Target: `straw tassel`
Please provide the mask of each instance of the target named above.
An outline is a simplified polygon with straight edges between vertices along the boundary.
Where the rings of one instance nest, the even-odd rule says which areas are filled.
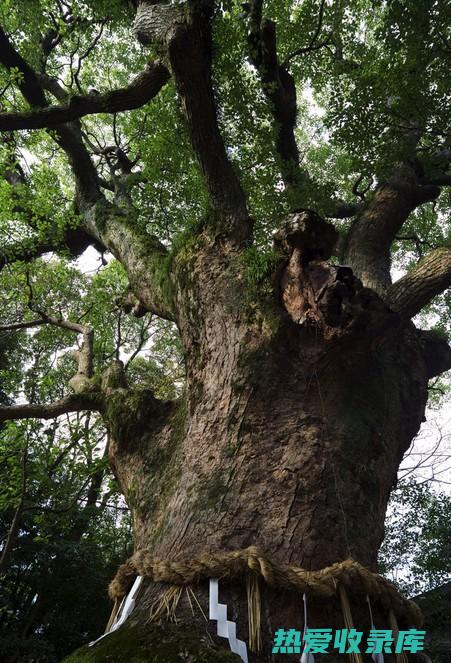
[[[248,612],[249,644],[250,651],[259,652],[262,646],[261,633],[261,597],[259,577],[251,571],[247,577],[247,590]]]
[[[181,586],[171,586],[158,598],[154,601],[150,609],[150,614],[148,622],[156,622],[164,616],[167,620],[177,622],[175,614],[183,589]]]
[[[346,627],[348,631],[355,628],[354,625],[351,612],[350,605],[346,590],[342,584],[338,584],[338,589],[344,621]],[[350,660],[353,663],[363,663],[363,660],[361,654],[353,653],[348,654]]]
[[[117,597],[114,602],[113,608],[107,624],[104,632],[105,634],[109,632],[115,620],[121,604],[123,603],[124,599],[121,602]]]
[[[399,632],[399,628],[396,617],[392,609],[390,609],[388,615],[388,621],[393,633],[394,641],[398,640]],[[408,663],[408,659],[404,651],[400,653],[395,653],[396,663]]]

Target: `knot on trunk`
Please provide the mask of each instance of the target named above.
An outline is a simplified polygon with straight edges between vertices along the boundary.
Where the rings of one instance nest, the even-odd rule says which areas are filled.
[[[139,42],[145,46],[154,43],[164,43],[176,24],[184,23],[186,16],[186,0],[174,0],[170,1],[152,0],[141,0],[138,6],[133,26],[133,30]]]
[[[102,374],[101,383],[102,391],[107,395],[118,389],[127,389],[127,382],[125,370],[123,362],[119,360],[115,360],[110,364]]]
[[[423,352],[429,379],[436,377],[451,368],[451,348],[446,339],[434,330],[418,330],[419,335],[423,346]]]
[[[387,326],[388,321],[395,322],[397,317],[374,291],[363,286],[350,267],[341,265],[331,265],[326,261],[332,254],[338,235],[335,228],[310,210],[301,210],[290,216],[274,237],[275,246],[289,257],[283,268],[280,281],[282,302],[291,319],[299,325],[309,325],[321,329],[324,337],[341,336],[357,326],[359,330],[369,327],[374,331]]]
[[[146,308],[131,290],[127,290],[122,296],[116,298],[115,302],[125,313],[133,316],[139,318],[143,317],[148,312]]]
[[[331,257],[338,237],[338,233],[334,226],[320,217],[311,210],[298,210],[287,218],[280,229],[274,234],[273,239],[275,248],[281,251],[284,255],[290,256],[294,249],[298,250],[301,260],[305,263],[317,259],[327,260]]]
[[[352,330],[370,328],[374,331],[397,321],[398,318],[375,292],[363,286],[360,280],[355,277],[350,266],[331,265],[324,261],[316,260],[304,264],[299,249],[295,249],[283,272],[281,281],[282,299],[285,308],[294,322],[300,325],[306,324],[322,329],[324,336],[339,336]]]

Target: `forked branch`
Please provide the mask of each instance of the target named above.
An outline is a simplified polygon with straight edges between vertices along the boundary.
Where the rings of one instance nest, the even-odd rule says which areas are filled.
[[[284,64],[279,64],[277,50],[276,23],[262,17],[262,0],[253,0],[250,4],[250,28],[248,40],[251,61],[259,73],[265,93],[273,110],[276,150],[281,162],[281,170],[284,181],[287,186],[291,186],[299,182],[301,172],[299,168],[299,153],[295,137],[295,131],[297,112],[296,88],[295,81]]]
[[[75,120],[62,124],[57,124],[53,131],[52,136],[68,157],[76,183],[76,201],[78,210],[82,217],[82,229],[68,230],[61,243],[67,243],[72,254],[77,254],[90,243],[103,248],[109,249],[118,260],[123,263],[129,273],[130,283],[147,309],[167,319],[174,319],[172,302],[161,284],[161,263],[167,254],[166,247],[145,232],[140,232],[129,223],[129,215],[133,210],[125,210],[107,201],[101,190],[101,180],[83,140],[80,123]],[[0,27],[0,62],[8,69],[17,68],[21,74],[21,79],[18,85],[23,95],[33,109],[49,111],[44,91],[44,87],[60,98],[60,90],[48,85],[50,79],[37,75],[34,71],[16,50],[5,32]],[[167,79],[167,70],[159,64],[158,74],[161,88],[163,78]],[[33,248],[25,253],[26,259],[32,259],[36,254]],[[142,86],[136,84],[133,94],[142,95]],[[45,247],[37,253],[54,248],[53,242],[45,243]],[[149,267],[143,270],[141,264],[144,254]],[[11,260],[7,254],[3,259],[4,265]],[[126,94],[129,103],[130,99],[130,88]],[[204,142],[211,149],[207,138]],[[115,104],[119,99],[120,95],[115,97]],[[24,251],[19,247],[21,256]],[[2,262],[0,255],[0,267]]]
[[[357,276],[361,279],[365,286],[370,287],[380,294],[384,294],[391,284],[390,269],[391,264],[390,251],[393,242],[410,215],[416,208],[428,202],[434,201],[440,193],[440,188],[432,185],[421,185],[413,174],[404,169],[400,171],[378,188],[369,202],[359,215],[351,230],[348,240],[345,258],[346,262],[352,265]]]
[[[321,2],[317,27],[308,47],[293,52],[284,62],[280,64],[277,48],[277,30],[276,23],[263,17],[263,0],[252,0],[249,4],[249,27],[248,40],[250,60],[258,71],[264,92],[269,102],[273,119],[276,153],[279,159],[281,175],[292,203],[291,208],[301,207],[304,203],[302,193],[304,184],[313,182],[310,174],[302,167],[295,133],[297,120],[297,95],[296,82],[289,70],[289,63],[292,58],[303,53],[317,50],[326,44],[317,41],[322,28],[325,2]],[[360,210],[361,204],[350,204],[337,200],[329,200],[326,204],[328,217],[341,219],[353,217]]]
[[[138,4],[134,27],[137,38],[144,45],[154,42],[159,43],[167,50],[171,71],[181,101],[192,146],[201,168],[212,206],[217,213],[216,218],[222,231],[240,242],[247,239],[251,231],[251,224],[247,210],[245,195],[228,155],[219,127],[211,77],[212,40],[211,31],[211,20],[214,3],[208,0],[200,3],[167,4],[142,2]]]
[[[329,35],[325,40],[318,41],[322,30],[323,24],[325,5],[326,4],[325,0],[321,0],[318,16],[318,22],[314,33],[308,45],[304,47],[301,47],[295,50],[288,55],[283,64],[287,66],[292,59],[300,55],[316,51],[328,45],[332,39]]]
[[[93,332],[90,327],[71,321],[47,315],[46,313],[32,308],[40,317],[30,321],[23,321],[0,326],[0,332],[27,329],[48,324],[83,335],[83,343],[80,349],[74,352],[78,367],[77,373],[73,376],[69,382],[75,393],[53,403],[47,404],[21,404],[10,406],[0,407],[0,421],[19,419],[34,418],[52,419],[66,413],[99,409],[99,401],[95,397],[95,389],[92,384],[91,379],[93,375]]]

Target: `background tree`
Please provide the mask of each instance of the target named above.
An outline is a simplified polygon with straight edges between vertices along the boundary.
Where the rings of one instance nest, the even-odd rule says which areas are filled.
[[[414,597],[422,609],[425,619],[424,627],[427,634],[427,650],[433,663],[443,663],[448,660],[451,649],[450,636],[450,616],[451,582],[450,567],[451,533],[449,516],[451,504],[449,495],[444,489],[431,489],[430,484],[411,477],[394,490],[391,497],[384,541],[381,548],[379,559],[382,572],[395,581],[407,595]]]
[[[389,2],[281,2],[189,0],[183,3],[74,1],[40,1],[19,8],[4,0],[1,6],[0,55],[3,96],[2,189],[3,265],[12,271],[24,268],[22,306],[8,313],[3,330],[38,329],[36,333],[64,335],[66,349],[79,339],[74,375],[66,374],[71,391],[56,394],[52,401],[37,397],[0,409],[2,420],[49,418],[75,412],[99,412],[109,432],[109,463],[131,508],[136,549],[167,560],[257,545],[272,558],[314,570],[351,557],[375,571],[387,503],[400,462],[421,424],[428,396],[428,382],[451,367],[451,352],[442,333],[421,330],[411,321],[451,284],[447,187],[450,183],[448,6],[446,2],[401,0]],[[125,313],[151,314],[176,325],[185,365],[184,393],[158,393],[127,370],[118,353],[99,352],[99,308],[77,283],[82,310],[72,311],[52,297],[23,266],[50,251],[79,256],[90,245],[115,257],[129,280],[120,302]],[[268,589],[263,596],[265,621],[263,648],[254,660],[268,660],[272,630],[283,621],[294,625],[299,619],[299,597]],[[311,600],[314,625],[342,625],[337,603]],[[186,596],[178,607],[190,634],[199,633],[197,657],[206,656],[201,613],[191,617]],[[137,608],[136,623],[143,622],[150,604],[161,595],[162,587],[149,582]],[[245,589],[239,585],[226,595],[239,617],[239,631],[245,630]],[[392,283],[391,260],[399,259],[408,272]],[[89,656],[105,657],[108,637]],[[127,658],[140,648],[135,637],[127,643]],[[189,650],[176,639],[174,657]],[[363,623],[363,606],[355,600],[355,613]],[[129,575],[143,570],[137,557]]]
[[[105,584],[128,549],[129,531],[116,491],[104,487],[100,492],[100,480],[106,463],[100,458],[94,465],[86,462],[85,452],[91,447],[80,443],[80,427],[73,422],[69,440],[54,426],[11,424],[3,431],[0,461],[2,465],[2,487],[0,493],[0,530],[3,546],[1,561],[0,626],[0,650],[3,661],[57,661],[103,630],[110,609],[104,596]]]
[[[105,589],[118,566],[131,551],[130,519],[116,483],[108,470],[106,431],[100,418],[89,413],[76,413],[48,421],[9,422],[3,425],[0,435],[0,463],[2,480],[0,491],[1,588],[0,599],[0,656],[5,662],[26,661],[55,662],[103,631],[111,610]],[[179,369],[174,360],[177,356],[172,336],[153,317],[121,319],[115,300],[124,284],[124,276],[115,262],[86,274],[58,259],[36,263],[30,268],[18,264],[3,273],[1,297],[2,308],[6,317],[22,316],[22,310],[27,307],[27,283],[32,284],[34,301],[42,306],[55,301],[62,302],[60,312],[73,319],[82,319],[96,325],[96,356],[99,360],[125,353],[128,370],[137,383],[150,386],[163,396],[176,396]],[[5,391],[4,402],[26,397],[30,402],[52,400],[62,396],[74,362],[65,347],[74,340],[64,330],[44,326],[2,336],[9,344],[2,356],[2,385]],[[152,360],[144,360],[149,341],[153,341]]]
[[[451,534],[449,524],[450,498],[444,491],[432,491],[428,485],[411,480],[400,485],[393,493],[391,500],[392,511],[386,526],[386,536],[381,552],[381,563],[384,571],[396,580],[411,597],[444,584],[451,581],[450,567]]]

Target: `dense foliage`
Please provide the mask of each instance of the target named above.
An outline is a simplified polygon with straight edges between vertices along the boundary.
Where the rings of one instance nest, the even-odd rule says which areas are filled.
[[[4,424],[0,433],[0,538],[2,542],[0,612],[0,650],[3,661],[57,661],[83,643],[103,632],[111,607],[105,591],[118,566],[129,553],[131,538],[128,511],[108,467],[106,431],[99,417],[80,413],[48,422],[30,421]],[[1,304],[5,317],[25,319],[32,314],[26,306],[31,292],[36,305],[52,312],[59,301],[58,313],[70,319],[84,320],[96,328],[96,360],[102,363],[115,356],[125,359],[131,379],[140,385],[152,387],[163,398],[175,397],[182,384],[178,344],[171,327],[148,316],[140,319],[119,315],[115,300],[124,288],[124,277],[116,262],[98,268],[95,258],[90,265],[71,265],[63,260],[43,260],[28,267],[18,264],[2,273]],[[11,402],[17,398],[35,402],[55,400],[65,392],[67,379],[73,372],[74,358],[70,355],[76,340],[68,331],[43,326],[37,330],[25,330],[2,336],[1,381],[4,401]]]
[[[387,519],[385,540],[380,553],[381,570],[401,586],[406,593],[412,597],[450,582],[451,578],[451,529],[449,516],[451,509],[451,496],[444,490],[434,490],[426,483],[422,483],[411,479],[399,485],[392,495],[389,514]]]
[[[99,428],[81,420],[64,423],[13,425],[2,431],[0,454],[2,481],[0,493],[0,533],[4,546],[6,541],[11,545],[7,556],[3,547],[0,601],[0,650],[3,661],[56,661],[79,645],[102,632],[110,611],[105,589],[112,574],[127,552],[130,542],[128,518],[116,489],[105,475],[105,459],[94,455],[98,450]],[[16,521],[16,531],[11,528]]]
[[[435,0],[379,2],[360,0],[349,7],[347,2],[280,2],[276,0],[265,3],[265,15],[277,22],[280,61],[288,63],[300,90],[296,133],[305,170],[309,172],[301,188],[300,203],[327,211],[328,201],[336,197],[352,203],[362,197],[390,171],[396,161],[425,153],[419,165],[428,177],[440,174],[447,155],[442,153],[449,140],[449,3]],[[106,2],[80,1],[70,4],[47,0],[32,0],[22,5],[3,0],[0,7],[0,20],[31,65],[60,80],[63,95],[104,91],[126,84],[153,54],[158,56],[158,46],[143,50],[131,34],[133,7],[124,0]],[[128,183],[140,224],[166,242],[195,223],[208,208],[208,197],[187,136],[174,86],[170,81],[151,104],[127,114],[89,116],[83,120],[86,139],[102,174],[108,179],[114,164],[106,149],[117,142],[132,160],[138,159],[140,175]],[[279,164],[272,143],[271,111],[255,70],[249,66],[246,14],[237,0],[222,1],[214,25],[215,53],[214,72],[221,127],[232,158],[249,197],[250,210],[262,232],[260,241],[268,243],[268,233],[292,203],[280,183]],[[1,181],[3,237],[17,238],[20,219],[28,221],[30,210],[34,218],[35,238],[45,236],[51,223],[53,233],[75,220],[72,204],[73,184],[65,161],[46,130],[16,133],[2,142],[3,163],[15,158],[28,162],[27,187],[14,188]],[[407,224],[397,251],[404,266],[426,249],[449,241],[448,191],[435,204],[422,207]],[[1,70],[0,77],[3,110],[27,108],[14,92],[15,71]],[[45,58],[35,45],[53,30],[58,32],[57,42]]]
[[[243,254],[250,283],[259,291],[273,287],[268,276],[275,266],[271,236],[285,213],[298,207],[312,208],[329,217],[336,202],[365,206],[381,183],[402,163],[424,182],[443,180],[444,186],[436,199],[414,209],[393,242],[392,264],[397,274],[407,271],[431,250],[451,243],[449,172],[451,149],[449,114],[451,83],[449,57],[451,52],[450,7],[446,0],[266,1],[264,14],[277,23],[278,56],[295,78],[298,92],[296,135],[301,159],[295,187],[284,186],[283,166],[274,144],[273,109],[256,67],[250,65],[248,3],[226,0],[217,3],[213,25],[213,78],[219,122],[228,155],[242,182],[256,230],[253,244]],[[26,326],[0,333],[0,406],[14,402],[49,403],[64,397],[76,368],[73,350],[80,349],[81,339],[70,330],[46,323],[27,328],[39,313],[82,324],[94,330],[94,369],[99,375],[112,359],[123,360],[129,383],[152,390],[162,400],[176,399],[183,392],[184,357],[175,325],[148,312],[137,317],[126,315],[123,304],[131,294],[125,269],[106,251],[100,255],[91,248],[76,262],[64,240],[80,226],[82,212],[71,167],[53,128],[1,133],[0,144],[0,306],[3,322]],[[131,543],[129,518],[108,465],[108,438],[98,415],[76,413],[48,421],[9,422],[0,429],[0,539],[3,547],[0,616],[0,654],[10,661],[54,661],[103,629],[109,611],[104,588]],[[143,233],[157,238],[169,251],[160,271],[168,270],[172,259],[214,215],[211,199],[189,139],[175,82],[171,79],[151,102],[126,113],[88,115],[76,122],[99,176],[105,199],[127,209],[127,223]],[[122,0],[0,0],[0,24],[33,69],[56,83],[45,91],[52,104],[67,103],[77,95],[98,95],[127,84],[153,58],[162,57],[161,46],[140,47],[132,32],[135,3]],[[400,579],[411,595],[450,579],[449,497],[412,483],[403,486],[395,495],[381,562],[393,577],[408,567],[411,575]],[[0,112],[28,111],[29,105],[19,92],[24,74],[17,68],[0,67]],[[418,322],[447,338],[450,334],[451,294],[446,292],[430,301]],[[354,221],[338,217],[335,225],[343,237]],[[47,244],[54,252],[38,251],[39,257],[31,262],[27,254]],[[446,390],[446,380],[432,386]]]

